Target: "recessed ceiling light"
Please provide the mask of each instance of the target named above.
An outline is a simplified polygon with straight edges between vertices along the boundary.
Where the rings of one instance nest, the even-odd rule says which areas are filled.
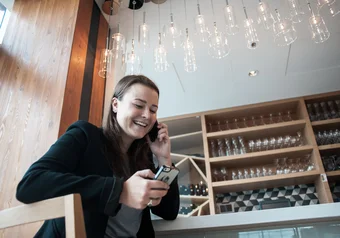
[[[249,72],[248,75],[248,76],[253,77],[257,76],[259,72],[258,70],[253,70]]]

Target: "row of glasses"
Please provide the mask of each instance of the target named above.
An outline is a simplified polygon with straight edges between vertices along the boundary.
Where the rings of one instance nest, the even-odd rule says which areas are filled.
[[[270,150],[277,149],[292,147],[302,146],[304,143],[303,136],[302,138],[302,134],[299,130],[295,135],[289,135],[281,136],[266,138],[252,140],[248,140],[248,151],[250,152],[254,152]]]
[[[284,122],[287,121],[291,121],[293,120],[292,115],[292,111],[289,110],[285,112],[271,113],[265,115],[253,116],[249,117],[245,117],[229,119],[227,118],[223,120],[217,120],[213,122],[212,121],[208,122],[207,129],[208,132],[212,132],[229,130],[236,129],[251,127],[271,124]]]
[[[321,157],[322,159],[323,164],[326,171],[331,171],[340,170],[340,154],[337,155],[333,154],[335,155],[323,156]]]
[[[237,136],[239,137],[225,138],[221,138],[214,140],[210,140],[210,144],[209,146],[211,158],[212,157],[229,156],[234,155],[243,154],[247,153],[246,143],[243,137],[241,136]]]
[[[212,172],[212,176],[214,181],[225,181],[230,179],[233,180],[253,178],[260,177],[276,175],[294,173],[299,172],[310,171],[315,169],[315,165],[311,158],[310,154],[302,157],[294,158],[289,158],[287,157],[274,159],[274,163],[269,165],[251,167],[249,168],[232,169],[229,176],[228,170],[225,166],[219,167],[220,168],[215,167]]]
[[[324,145],[340,143],[340,133],[339,129],[335,129],[337,130],[322,131],[324,132],[320,131],[315,132],[315,136],[317,144],[320,146],[320,145]]]
[[[285,157],[283,158],[278,158],[274,160],[275,172],[277,175],[282,174],[286,174],[299,172],[310,171],[315,169],[315,165],[312,159],[310,154],[309,154],[302,157],[294,158]]]
[[[340,100],[328,100],[330,101],[326,101],[311,103],[307,104],[307,110],[311,121],[327,120],[328,119],[340,118]]]

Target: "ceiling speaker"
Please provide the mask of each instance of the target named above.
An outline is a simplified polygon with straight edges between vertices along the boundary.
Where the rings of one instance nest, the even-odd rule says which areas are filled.
[[[161,4],[167,1],[165,0],[151,0],[153,3],[158,4],[158,3]]]
[[[110,15],[111,0],[107,0],[103,3],[102,8],[103,12],[107,14],[108,15]],[[120,0],[113,0],[113,8],[112,15],[116,15],[118,13],[120,5]]]

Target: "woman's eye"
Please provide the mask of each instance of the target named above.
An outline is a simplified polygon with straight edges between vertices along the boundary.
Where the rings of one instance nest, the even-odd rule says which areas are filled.
[[[149,111],[154,114],[156,113],[156,111],[152,110]]]
[[[143,106],[136,104],[135,103],[135,107],[139,109],[142,109],[143,107]]]

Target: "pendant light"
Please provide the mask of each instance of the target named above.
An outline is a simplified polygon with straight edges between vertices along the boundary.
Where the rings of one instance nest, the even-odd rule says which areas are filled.
[[[279,46],[287,46],[291,44],[297,39],[297,35],[296,31],[292,22],[292,20],[285,18],[281,18],[278,9],[275,9],[277,19],[273,25],[274,39],[275,43]]]
[[[150,26],[146,24],[146,19],[145,4],[145,0],[144,1],[144,5],[143,3],[144,8],[143,15],[143,22],[139,27],[139,31],[138,40],[140,45],[144,52],[149,48],[149,44],[150,40],[149,41],[150,33]]]
[[[166,40],[171,42],[172,49],[173,48],[177,48],[178,46],[177,38],[178,40],[179,36],[180,38],[181,32],[179,28],[175,22],[172,10],[172,0],[170,0],[170,22],[163,27],[163,34]]]
[[[110,18],[113,12],[113,0],[111,0],[110,11],[108,25],[107,33],[106,44],[105,49],[102,49],[100,53],[100,61],[98,74],[100,77],[105,79],[110,76],[112,67],[112,53],[110,49],[109,48],[110,28]]]
[[[224,9],[224,14],[226,25],[226,33],[229,35],[234,35],[238,33],[239,31],[239,26],[238,26],[236,17],[233,6],[229,5],[229,1],[227,0],[226,1],[226,6]]]
[[[206,42],[208,39],[208,33],[209,35],[205,22],[205,18],[201,13],[200,7],[199,0],[197,0],[197,4],[198,14],[195,18],[195,23],[196,33],[198,37],[201,42]]]
[[[309,28],[312,35],[312,38],[315,43],[321,43],[326,41],[330,36],[330,34],[326,25],[322,17],[318,14],[314,14],[314,12],[311,6],[310,2],[307,1],[307,4],[311,15],[309,19]]]
[[[134,38],[134,30],[135,14],[135,10],[136,0],[133,0],[133,24],[131,46],[131,50],[126,59],[126,75],[133,75],[140,74],[140,73],[142,69],[142,62],[141,58],[137,55],[135,51]]]
[[[273,26],[274,21],[273,16],[270,10],[269,5],[261,0],[259,0],[259,2],[257,6],[258,19],[258,23],[263,25],[266,31],[267,30],[271,29]]]
[[[186,0],[184,0],[185,8],[185,14],[186,28],[186,32],[184,41],[182,47],[183,45],[184,53],[184,70],[187,72],[194,72],[197,70],[196,59],[194,50],[194,46],[192,42],[189,37],[188,23],[187,20],[187,13]]]
[[[230,49],[228,43],[227,38],[223,32],[218,31],[216,22],[215,17],[215,13],[214,9],[213,0],[211,0],[211,4],[213,15],[214,20],[213,25],[213,31],[209,34],[208,41],[209,48],[208,52],[211,57],[213,58],[220,59],[228,55],[230,51]]]
[[[243,0],[242,0],[242,4],[243,6],[244,12],[246,19],[244,20],[245,36],[247,47],[247,48],[252,49],[256,49],[258,45],[259,41],[257,33],[255,28],[253,24],[254,24],[253,20],[250,18],[248,16],[245,5],[244,6]]]
[[[160,5],[158,1],[158,20],[159,28],[158,43],[159,43],[157,48],[154,51],[154,63],[155,71],[158,72],[163,72],[167,70],[169,66],[167,59],[167,53],[165,48],[163,44],[162,46],[162,40],[160,22]]]

